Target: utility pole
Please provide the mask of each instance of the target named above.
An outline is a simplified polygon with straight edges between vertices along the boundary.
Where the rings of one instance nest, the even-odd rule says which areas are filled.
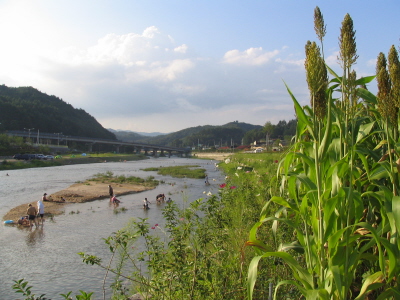
[[[58,135],[58,145],[59,147],[60,138],[60,134],[62,134],[62,132],[60,133],[53,133]]]
[[[34,130],[36,128],[31,128],[27,129],[29,128],[25,128],[23,129],[28,130],[28,135],[29,143],[31,143],[30,138],[30,134],[31,130]]]

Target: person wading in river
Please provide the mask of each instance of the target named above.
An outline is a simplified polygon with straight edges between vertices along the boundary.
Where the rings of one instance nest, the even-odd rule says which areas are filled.
[[[43,201],[39,200],[37,203],[37,205],[38,215],[37,217],[38,219],[40,215],[41,224],[43,227],[44,219],[44,205]],[[39,223],[38,221],[37,223]]]
[[[114,193],[113,189],[111,185],[108,185],[109,188],[110,202],[112,202],[112,199],[114,195]]]
[[[33,204],[29,204],[27,211],[27,213],[29,221],[29,224],[32,228],[34,222],[36,227],[38,226],[36,218],[37,212],[36,208],[31,205]]]

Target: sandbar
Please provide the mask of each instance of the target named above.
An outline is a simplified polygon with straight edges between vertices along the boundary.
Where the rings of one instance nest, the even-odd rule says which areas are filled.
[[[156,186],[148,186],[137,184],[125,184],[101,182],[88,181],[83,183],[76,183],[65,189],[47,196],[51,201],[44,201],[45,209],[45,216],[61,214],[64,213],[65,205],[72,203],[80,203],[98,200],[107,198],[109,200],[108,185],[112,185],[114,192],[117,196],[141,192],[144,191],[154,189]],[[20,217],[25,215],[29,204],[31,204],[36,208],[38,199],[35,201],[20,205],[10,210],[3,218],[3,220],[18,220]],[[61,200],[62,196],[66,201]]]

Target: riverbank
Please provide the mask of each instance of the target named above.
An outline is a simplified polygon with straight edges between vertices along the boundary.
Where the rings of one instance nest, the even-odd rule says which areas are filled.
[[[139,184],[117,184],[109,182],[97,182],[89,181],[82,183],[76,183],[65,189],[47,196],[51,201],[44,201],[45,209],[45,215],[50,216],[64,213],[65,205],[73,203],[80,203],[103,199],[109,198],[108,189],[108,185],[111,184],[114,190],[114,192],[117,196],[141,192],[144,191],[154,189],[156,186],[147,186]],[[31,204],[35,207],[37,207],[37,201],[35,201],[20,205],[10,210],[3,218],[3,220],[18,220],[21,216],[25,215],[29,204]],[[66,201],[61,201],[63,197]]]
[[[222,161],[223,160],[226,158],[230,157],[233,154],[231,153],[225,153],[211,152],[205,153],[207,152],[196,152],[198,153],[193,153],[193,158],[209,159]]]
[[[120,154],[105,153],[103,154],[89,154],[85,156],[72,154],[68,155],[64,155],[60,158],[49,160],[31,160],[27,161],[23,160],[17,160],[10,157],[2,157],[0,164],[0,170],[9,170],[44,167],[57,166],[80,164],[104,163],[111,162],[121,162],[143,160],[150,158],[142,154],[130,154],[132,155]]]

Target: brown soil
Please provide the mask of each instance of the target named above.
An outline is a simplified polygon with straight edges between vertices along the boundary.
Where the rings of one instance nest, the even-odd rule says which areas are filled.
[[[109,198],[108,189],[109,183],[103,183],[88,181],[90,182],[73,184],[68,188],[48,196],[49,201],[44,202],[46,215],[54,215],[64,213],[64,207],[70,203],[79,203],[97,200],[107,198]],[[112,185],[114,192],[117,196],[122,195],[141,192],[147,190],[153,189],[156,187],[152,187],[134,184],[117,184],[113,183]],[[29,204],[31,204],[35,207],[37,207],[37,201],[27,203],[16,207],[10,210],[3,218],[3,220],[18,220],[21,216],[25,215]],[[62,196],[66,201],[61,201]]]
[[[226,158],[227,158],[233,154],[231,153],[195,153],[194,155],[195,157],[211,159],[218,160],[222,161],[223,160]]]

